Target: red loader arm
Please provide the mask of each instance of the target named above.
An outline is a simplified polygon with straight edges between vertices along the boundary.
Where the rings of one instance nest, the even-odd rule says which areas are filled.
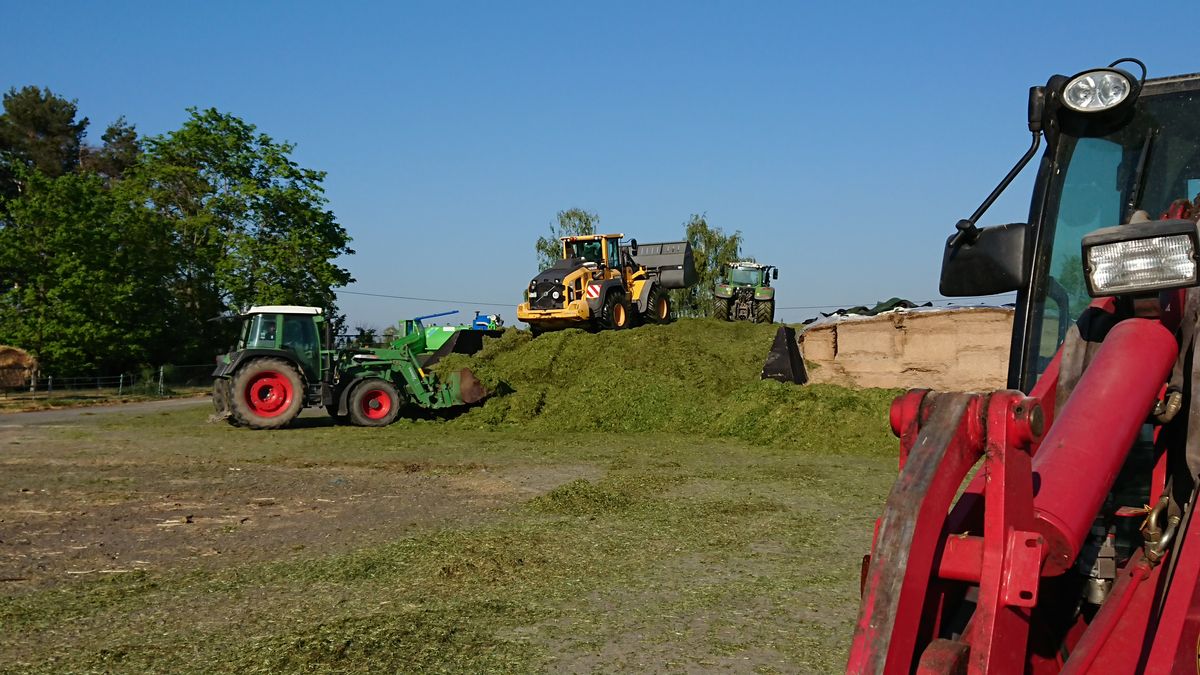
[[[1174,333],[1157,320],[1133,318],[1119,322],[1111,329],[1055,416],[1059,353],[1029,398],[1016,390],[967,395],[911,391],[893,402],[892,427],[901,439],[901,472],[888,498],[864,576],[863,597],[848,664],[848,673],[945,673],[1168,672],[1177,667],[1195,674],[1197,623],[1192,610],[1200,593],[1200,534],[1188,531],[1176,537],[1173,578],[1165,579],[1163,562],[1175,528],[1164,525],[1157,538],[1129,557],[1098,613],[1090,618],[1079,612],[1079,591],[1071,592],[1072,574],[1081,548],[1176,360],[1179,347]],[[1153,497],[1162,491],[1166,452],[1160,455]],[[960,498],[954,498],[980,458],[983,464]]]

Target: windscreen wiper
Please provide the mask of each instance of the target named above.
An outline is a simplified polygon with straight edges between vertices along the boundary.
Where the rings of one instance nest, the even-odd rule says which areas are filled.
[[[1126,205],[1126,213],[1123,222],[1129,222],[1135,210],[1139,207],[1145,184],[1145,170],[1156,133],[1156,129],[1151,128],[1144,139],[1134,173],[1130,195]]]

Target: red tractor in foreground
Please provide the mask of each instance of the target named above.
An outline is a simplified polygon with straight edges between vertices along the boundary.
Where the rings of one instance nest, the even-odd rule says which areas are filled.
[[[1029,92],[1030,149],[971,217],[959,222],[944,251],[940,290],[949,297],[1018,292],[1007,390],[984,393],[910,391],[894,400],[889,420],[900,441],[900,470],[862,568],[862,601],[847,667],[850,673],[1197,673],[1200,636],[1200,521],[1193,522],[1200,465],[1200,367],[1194,356],[1200,306],[1198,266],[1200,201],[1200,74],[1147,80],[1143,63],[1126,59],[1070,77],[1057,75]],[[1034,156],[1044,138],[1047,147],[1040,160],[1028,222],[980,229],[975,222]]]

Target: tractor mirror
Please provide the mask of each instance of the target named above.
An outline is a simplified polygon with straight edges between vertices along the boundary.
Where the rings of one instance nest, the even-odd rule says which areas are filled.
[[[778,279],[778,268],[774,268],[772,271],[772,278],[776,280]]]
[[[636,257],[638,254],[638,244],[636,239],[631,239],[629,243],[629,247],[630,255]]]
[[[944,251],[939,290],[942,295],[953,297],[983,296],[1016,291],[1023,285],[1025,240],[1030,227],[1023,222],[1004,225],[987,227],[976,230],[972,241],[962,241],[958,233],[948,238]]]

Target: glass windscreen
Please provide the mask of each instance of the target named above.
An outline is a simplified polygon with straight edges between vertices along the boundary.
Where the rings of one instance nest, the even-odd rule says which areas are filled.
[[[601,241],[598,240],[594,241],[576,241],[566,243],[566,258],[581,258],[588,262],[599,264],[603,263],[603,250]]]
[[[1197,205],[1182,212],[1195,219],[1200,209],[1200,93],[1182,92],[1141,98],[1134,119],[1119,129],[1101,135],[1078,138],[1063,137],[1060,141],[1057,162],[1048,184],[1043,227],[1050,227],[1053,238],[1041,251],[1040,260],[1049,262],[1035,282],[1032,313],[1031,365],[1039,375],[1055,354],[1068,329],[1090,303],[1082,266],[1081,238],[1094,230],[1146,218],[1177,217],[1184,202]]]
[[[729,271],[729,282],[732,284],[737,284],[754,285],[758,284],[761,274],[760,270],[750,269],[740,269],[734,268]]]

